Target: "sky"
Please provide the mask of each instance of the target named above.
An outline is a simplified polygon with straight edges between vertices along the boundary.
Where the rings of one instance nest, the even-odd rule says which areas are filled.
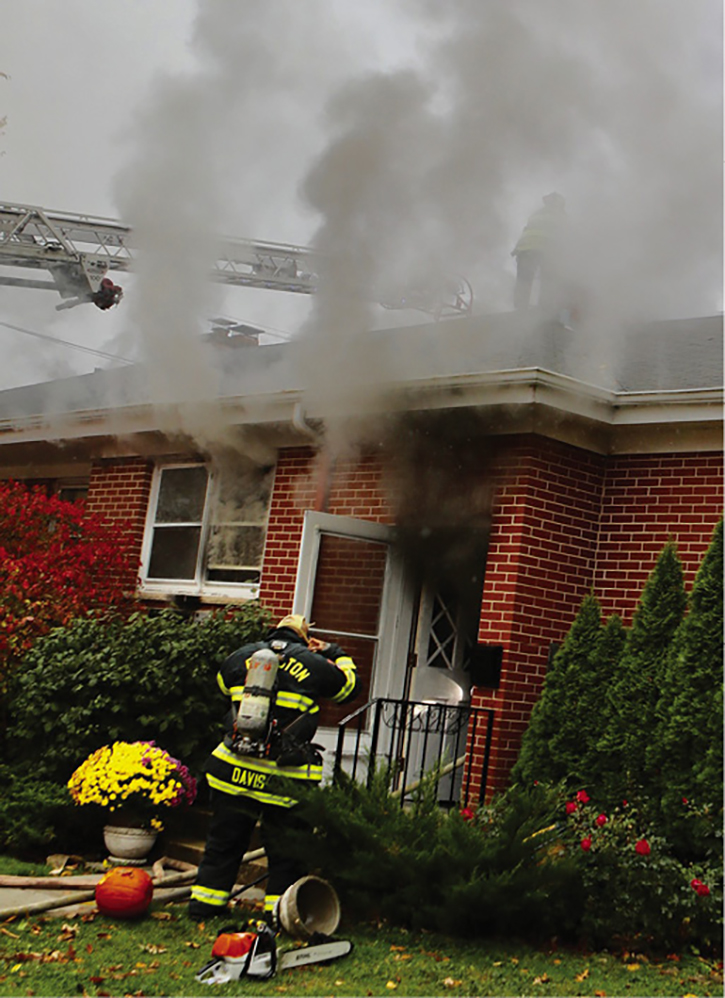
[[[58,313],[56,294],[0,287],[0,322],[148,364],[160,399],[203,401],[214,395],[214,373],[205,368],[197,343],[214,315],[268,329],[267,342],[292,337],[308,391],[343,409],[381,378],[365,347],[368,328],[431,320],[417,312],[381,310],[368,289],[399,286],[449,273],[465,275],[474,287],[476,313],[510,311],[515,271],[511,250],[528,216],[552,189],[565,194],[572,235],[571,281],[586,303],[592,345],[616,342],[616,330],[631,320],[710,314],[722,310],[722,29],[720,0],[449,0],[368,0],[364,5],[338,0],[104,0],[3,0],[0,9],[0,165],[3,201],[117,218],[132,226],[139,247],[137,273],[120,278],[126,293],[119,307],[104,313],[89,305]],[[206,278],[215,234],[314,246],[330,261],[316,297],[222,288]],[[0,389],[91,371],[113,362],[0,326]]]

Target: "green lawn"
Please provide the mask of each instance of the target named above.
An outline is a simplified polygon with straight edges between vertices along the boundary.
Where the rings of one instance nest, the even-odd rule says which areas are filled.
[[[114,921],[94,913],[72,918],[42,916],[3,922],[0,926],[0,996],[207,995],[327,995],[506,996],[511,995],[702,996],[722,994],[722,967],[689,954],[653,961],[632,953],[620,958],[606,953],[585,954],[562,950],[541,949],[498,940],[465,942],[430,933],[410,933],[383,925],[343,926],[338,935],[352,939],[355,947],[350,955],[327,965],[288,970],[267,981],[240,980],[224,985],[207,986],[196,983],[194,974],[208,960],[216,933],[211,925],[199,926],[187,919],[183,903],[163,905],[155,902],[149,915],[138,921]],[[241,924],[241,909],[236,909],[229,921]]]

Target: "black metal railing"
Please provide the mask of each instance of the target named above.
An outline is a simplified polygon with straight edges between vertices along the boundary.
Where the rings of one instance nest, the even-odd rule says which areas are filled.
[[[494,710],[469,706],[382,698],[374,698],[339,722],[334,769],[335,777],[344,772],[353,779],[370,785],[376,769],[388,772],[390,790],[399,797],[402,805],[411,800],[425,777],[435,781],[438,801],[441,807],[467,806],[484,798],[486,787],[493,729]],[[473,766],[481,766],[480,777],[474,775]],[[483,759],[479,751],[483,742]]]

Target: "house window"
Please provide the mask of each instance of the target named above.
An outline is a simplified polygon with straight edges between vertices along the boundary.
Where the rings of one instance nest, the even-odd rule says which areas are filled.
[[[273,469],[242,465],[215,475],[203,464],[163,466],[156,469],[147,524],[144,557],[144,588],[185,593],[256,595],[260,579],[268,509],[273,480]]]

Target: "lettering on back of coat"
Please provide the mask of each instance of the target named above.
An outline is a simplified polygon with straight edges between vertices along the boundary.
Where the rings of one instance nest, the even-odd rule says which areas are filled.
[[[289,673],[291,677],[301,682],[307,679],[311,674],[309,670],[294,658],[292,658],[281,662],[279,667],[280,669]]]
[[[258,790],[264,789],[267,781],[267,775],[238,767],[234,767],[232,774],[232,783]]]

